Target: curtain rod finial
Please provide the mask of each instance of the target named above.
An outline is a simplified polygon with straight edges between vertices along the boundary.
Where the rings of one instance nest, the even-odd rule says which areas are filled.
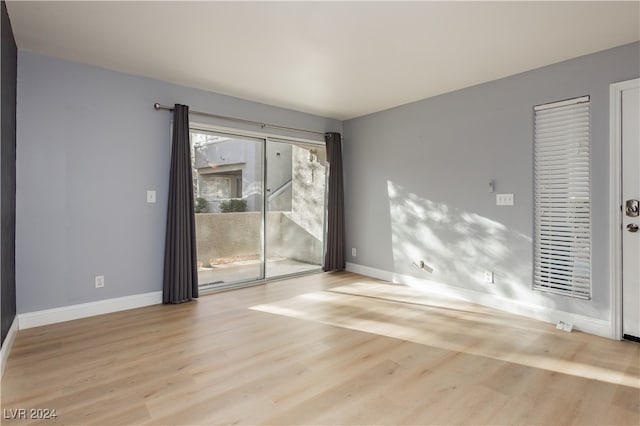
[[[159,103],[155,103],[154,106],[155,109],[158,110],[160,109],[160,105]]]

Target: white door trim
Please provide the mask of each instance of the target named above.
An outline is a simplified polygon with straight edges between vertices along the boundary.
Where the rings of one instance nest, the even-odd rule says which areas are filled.
[[[640,86],[640,78],[621,82],[610,84],[610,138],[609,145],[610,149],[609,168],[610,173],[609,180],[610,216],[609,220],[610,248],[610,285],[611,339],[622,340],[622,283],[621,279],[622,269],[621,210],[622,206],[621,191],[621,113],[622,91]]]

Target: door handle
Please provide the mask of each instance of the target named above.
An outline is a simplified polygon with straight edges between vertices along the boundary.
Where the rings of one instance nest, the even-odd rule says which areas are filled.
[[[634,223],[631,223],[626,226],[628,227],[626,227],[629,232],[634,232],[632,233],[638,232],[639,228],[639,226],[638,225]]]
[[[625,212],[627,216],[632,217],[638,217],[640,214],[640,200],[639,200],[629,199],[631,200],[626,200],[625,207]]]

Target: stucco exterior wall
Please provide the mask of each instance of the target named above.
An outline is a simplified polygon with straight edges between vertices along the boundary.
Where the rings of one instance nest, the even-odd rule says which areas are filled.
[[[238,213],[205,213],[196,215],[196,240],[198,264],[202,266],[209,266],[216,263],[218,259],[236,257],[255,256],[260,253],[261,212],[240,212]],[[304,262],[315,264],[322,264],[322,241],[314,236],[290,219],[288,213],[278,212],[267,212],[267,257],[285,257]]]

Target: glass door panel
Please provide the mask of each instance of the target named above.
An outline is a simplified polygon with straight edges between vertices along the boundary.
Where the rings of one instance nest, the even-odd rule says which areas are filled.
[[[327,173],[325,148],[320,146],[299,145],[288,142],[267,140],[266,149],[266,239],[266,278],[293,274],[320,269],[323,263],[325,224],[325,198]]]
[[[264,159],[263,150],[265,140],[191,129],[191,138],[194,194],[196,217],[196,237],[199,284],[201,288],[225,286],[242,282],[264,279],[263,254],[263,216],[264,200],[263,169]]]

